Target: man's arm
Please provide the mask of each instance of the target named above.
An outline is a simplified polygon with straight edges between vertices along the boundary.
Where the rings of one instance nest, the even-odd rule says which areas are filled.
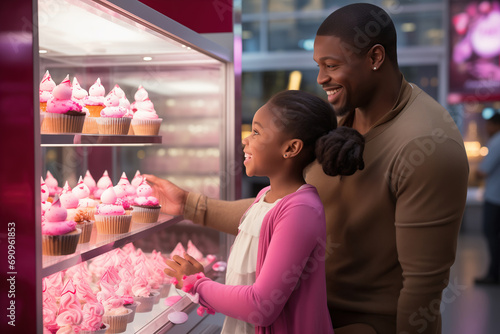
[[[440,307],[443,289],[449,284],[449,271],[455,259],[457,240],[466,199],[468,175],[468,163],[463,147],[454,141],[448,139],[443,142],[436,143],[434,152],[425,155],[422,161],[413,164],[411,170],[404,166],[395,166],[397,176],[391,181],[396,198],[396,211],[395,220],[398,257],[403,271],[403,284],[398,302],[397,315],[397,333],[441,333]],[[402,157],[411,157],[412,152],[419,151],[419,146],[411,142],[402,153]],[[416,161],[403,158],[399,161]]]

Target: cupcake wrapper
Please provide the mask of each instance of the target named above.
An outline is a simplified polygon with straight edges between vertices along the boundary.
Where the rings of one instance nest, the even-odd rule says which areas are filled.
[[[154,295],[153,305],[154,304],[158,304],[160,300],[161,296],[161,289],[159,288],[157,289],[151,289],[151,293],[155,294]]]
[[[42,255],[66,255],[75,253],[81,233],[81,230],[77,228],[76,231],[71,232],[67,234],[61,235],[42,235]]]
[[[101,117],[97,119],[97,123],[99,134],[127,135],[130,127],[131,119],[127,117],[117,118],[107,118]]]
[[[86,116],[78,116],[62,114],[50,113],[47,112],[44,120],[42,129],[42,133],[81,133]]]
[[[91,233],[92,233],[92,229],[94,222],[92,221],[90,222],[86,222],[83,224],[78,226],[82,231],[81,235],[80,236],[78,244],[79,243],[86,243],[90,241]]]
[[[82,131],[82,133],[94,134],[98,134],[99,133],[98,128],[97,121],[96,123],[97,118],[95,117],[86,117]]]
[[[42,130],[43,128],[43,123],[46,113],[44,113],[40,112],[40,124]]]
[[[81,330],[77,333],[82,334],[105,334],[108,330],[110,327],[110,325],[106,323],[102,323],[107,327],[98,330],[96,331],[89,331]]]
[[[132,311],[133,310],[128,309],[126,314],[120,315],[112,315],[108,316],[103,314],[102,321],[105,323],[109,324],[109,328],[106,333],[120,333],[126,331],[129,315]]]
[[[95,215],[95,216],[95,222],[98,233],[103,234],[120,234],[129,232],[131,223],[132,215],[111,216]]]
[[[149,312],[153,309],[154,303],[156,296],[160,292],[151,291],[152,295],[148,297],[144,297],[138,296],[139,297],[134,297],[134,301],[137,301],[141,303],[137,307],[136,312],[138,313],[142,313]]]
[[[89,110],[90,117],[100,117],[100,114],[101,110],[106,106],[102,105],[88,105],[84,106]]]
[[[132,124],[133,130],[135,135],[158,135],[162,120],[161,118],[157,118],[159,119],[146,120],[132,119],[131,126]]]
[[[162,286],[161,290],[160,288],[160,298],[163,298],[168,297],[170,291],[171,285],[170,283],[165,283]]]
[[[134,303],[129,305],[124,305],[127,309],[131,309],[133,311],[129,314],[128,323],[129,323],[133,322],[135,317],[136,310],[137,308],[141,303],[137,301],[134,301]]]
[[[160,212],[161,208],[157,208],[153,209],[135,206],[131,206],[133,207],[132,216],[132,222],[135,223],[154,223],[158,221],[158,219]]]
[[[130,124],[128,135],[135,135],[133,128],[132,124],[131,126]]]

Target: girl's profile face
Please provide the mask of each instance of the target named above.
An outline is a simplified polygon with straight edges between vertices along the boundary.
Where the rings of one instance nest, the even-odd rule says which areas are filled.
[[[248,176],[264,176],[271,177],[280,171],[283,161],[283,156],[286,145],[286,139],[283,130],[283,122],[277,118],[278,113],[273,113],[271,109],[276,107],[266,104],[255,113],[252,123],[252,131],[250,135],[243,139],[244,151],[245,159],[244,164],[246,168],[246,172]]]

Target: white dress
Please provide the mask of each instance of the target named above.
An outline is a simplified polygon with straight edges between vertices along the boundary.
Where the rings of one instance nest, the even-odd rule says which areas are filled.
[[[278,202],[278,200],[273,203],[264,202],[266,192],[247,212],[244,216],[242,222],[239,227],[239,232],[232,246],[228,261],[226,276],[226,285],[251,285],[255,283],[256,265],[260,231],[264,217]],[[254,334],[255,330],[253,325],[244,321],[226,316],[221,334]]]

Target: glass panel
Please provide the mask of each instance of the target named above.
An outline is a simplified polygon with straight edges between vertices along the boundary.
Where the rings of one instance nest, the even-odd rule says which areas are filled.
[[[438,66],[436,65],[417,65],[413,66],[400,66],[401,71],[405,77],[408,82],[414,83],[436,100],[438,100],[438,89],[439,85]]]
[[[242,0],[242,13],[246,14],[259,13],[261,12],[262,2],[262,0]]]
[[[269,45],[268,47],[270,51],[301,50],[305,50],[309,51],[312,50],[314,39],[319,26],[323,20],[321,17],[317,19],[290,19],[273,21],[269,22]]]
[[[251,22],[249,23],[242,23],[242,28],[243,52],[256,52],[260,51],[260,39],[261,35],[260,22]]]
[[[443,45],[444,39],[444,34],[442,18],[442,12],[438,11],[432,12],[424,12],[395,15],[392,16],[397,31],[398,43],[398,47],[409,46],[420,46]]]

